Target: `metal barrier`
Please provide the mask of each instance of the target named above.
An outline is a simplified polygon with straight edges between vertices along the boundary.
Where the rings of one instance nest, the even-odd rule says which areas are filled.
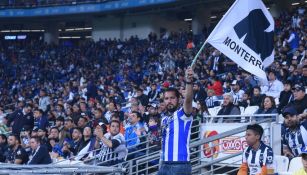
[[[0,174],[71,174],[82,173],[80,174],[97,173],[103,174],[112,173],[116,173],[123,174],[126,170],[122,168],[112,167],[95,166],[85,165],[25,165],[5,164],[0,164]]]

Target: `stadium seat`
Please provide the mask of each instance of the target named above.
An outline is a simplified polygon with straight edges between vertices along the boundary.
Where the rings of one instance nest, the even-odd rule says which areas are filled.
[[[279,175],[279,172],[287,172],[289,164],[289,160],[288,157],[284,156],[276,155],[274,156],[275,168],[275,173],[276,171]]]
[[[241,114],[243,114],[245,110],[245,108],[241,106],[240,105],[240,110]]]
[[[245,108],[241,106],[240,109],[240,113],[243,114],[245,110]],[[241,123],[244,123],[246,118],[245,117],[241,117]]]
[[[259,108],[259,106],[249,106],[243,111],[245,112],[241,114],[246,115],[254,114]]]
[[[275,103],[277,107],[279,104],[279,98],[275,98]]]
[[[297,157],[293,158],[290,162],[290,163],[289,167],[288,172],[293,173],[303,167],[303,166],[302,162],[301,157]]]
[[[277,117],[280,117],[278,119],[278,123],[283,123],[284,122],[284,118],[282,114],[281,114]]]

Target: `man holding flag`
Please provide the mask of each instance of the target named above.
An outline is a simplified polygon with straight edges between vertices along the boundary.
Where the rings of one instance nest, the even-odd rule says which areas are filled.
[[[174,174],[188,175],[192,173],[190,158],[189,143],[191,126],[193,119],[191,115],[192,111],[192,104],[193,90],[192,86],[193,76],[193,67],[198,57],[206,44],[209,43],[235,62],[241,67],[247,71],[257,76],[267,83],[267,80],[264,68],[268,67],[274,60],[274,21],[272,17],[261,0],[236,0],[235,2],[220,21],[199,50],[192,63],[191,68],[188,68],[186,74],[186,92],[183,107],[180,107],[179,100],[180,95],[177,89],[170,88],[164,92],[164,102],[167,106],[168,114],[163,118],[161,123],[162,129],[162,156],[161,154],[162,164],[157,175],[170,175]]]

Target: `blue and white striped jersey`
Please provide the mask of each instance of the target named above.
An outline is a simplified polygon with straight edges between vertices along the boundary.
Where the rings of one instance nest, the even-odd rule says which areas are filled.
[[[162,161],[190,161],[189,143],[191,130],[192,120],[193,122],[193,117],[191,116],[186,116],[182,107],[180,109],[174,112],[172,116],[165,116],[163,117],[161,122],[162,130],[162,158],[161,156]]]
[[[273,153],[272,148],[266,145],[262,142],[261,142],[259,147],[257,150],[253,150],[251,146],[250,146],[246,148],[245,149],[243,153],[243,163],[247,163],[249,170],[249,174],[251,175],[255,175],[261,173],[261,169],[264,165],[265,166],[268,168],[274,168],[273,159]]]
[[[307,146],[307,120],[304,120],[304,121],[300,123],[296,130],[292,131],[288,128],[286,128],[283,138],[283,146],[288,146],[292,153],[295,157],[299,156],[301,152],[301,148]]]

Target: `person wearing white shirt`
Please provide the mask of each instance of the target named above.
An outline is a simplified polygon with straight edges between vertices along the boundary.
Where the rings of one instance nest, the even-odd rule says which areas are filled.
[[[234,100],[233,102],[236,106],[238,103],[239,102],[241,102],[243,97],[244,91],[240,89],[240,85],[239,85],[237,80],[233,80],[233,82],[231,84],[231,90],[230,94],[232,95]]]
[[[274,71],[269,71],[268,76],[269,81],[268,84],[261,87],[262,94],[265,94],[267,96],[272,96],[274,98],[279,98],[281,91],[283,91],[284,87],[283,83],[280,81],[276,79],[276,76]]]

